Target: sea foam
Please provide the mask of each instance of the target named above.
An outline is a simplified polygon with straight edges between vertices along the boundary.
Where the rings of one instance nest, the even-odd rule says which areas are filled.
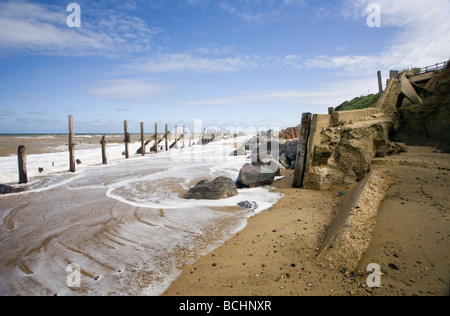
[[[248,160],[246,156],[234,157],[229,155],[236,147],[235,142],[242,143],[248,138],[243,137],[212,143],[206,146],[195,146],[142,156],[137,154],[126,160],[122,155],[123,145],[117,144],[108,146],[109,165],[101,165],[101,149],[76,150],[76,157],[82,161],[74,174],[68,172],[68,153],[29,155],[28,160],[30,183],[22,186],[27,190],[23,193],[0,197],[0,216],[2,220],[0,234],[2,256],[0,260],[2,285],[0,295],[34,294],[57,295],[160,295],[180,273],[180,265],[193,262],[198,256],[208,253],[245,227],[248,218],[271,207],[282,197],[281,193],[273,192],[270,187],[239,190],[237,196],[219,201],[195,200],[185,200],[182,195],[199,180],[226,176],[236,180],[240,169]],[[17,160],[9,157],[0,158],[0,183],[14,183],[17,176]],[[69,288],[65,280],[69,274],[66,269],[71,262],[79,265],[82,271],[80,288]],[[258,210],[248,210],[237,207],[238,202],[249,200],[257,202]],[[140,143],[132,143],[129,150],[135,153]],[[37,168],[42,166],[46,169],[42,175],[37,172]]]

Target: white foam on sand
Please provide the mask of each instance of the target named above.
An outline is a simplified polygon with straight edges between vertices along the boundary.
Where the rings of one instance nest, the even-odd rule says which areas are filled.
[[[108,147],[108,156],[110,163],[106,166],[101,165],[101,150],[77,150],[76,155],[82,162],[75,174],[67,173],[68,153],[30,155],[28,161],[29,166],[47,165],[55,162],[53,167],[43,175],[29,172],[30,184],[24,186],[26,193],[0,197],[0,249],[2,253],[0,260],[0,295],[54,295],[160,295],[180,273],[179,266],[184,263],[190,263],[201,255],[208,253],[245,227],[248,218],[274,205],[283,196],[267,187],[239,190],[238,196],[218,201],[184,200],[181,195],[199,180],[226,176],[236,180],[240,169],[248,160],[245,156],[233,157],[228,156],[235,148],[235,141],[242,142],[245,138],[214,142],[206,146],[198,146],[143,156],[135,155],[126,161],[121,154],[124,145],[112,145]],[[18,163],[6,157],[0,160],[2,168],[0,182],[13,183]],[[81,288],[69,288],[66,283],[69,273],[66,269],[69,263],[75,263],[81,267]],[[248,210],[237,207],[238,203],[245,200],[257,202],[258,210]],[[131,144],[130,151],[135,153],[140,144]]]

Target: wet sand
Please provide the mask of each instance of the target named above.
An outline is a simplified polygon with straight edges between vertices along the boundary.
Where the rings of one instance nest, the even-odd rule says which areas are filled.
[[[336,193],[342,189],[347,192],[352,188],[341,188],[327,192],[321,192],[295,189],[291,187],[293,176],[291,171],[284,171],[285,178],[274,183],[275,187],[285,195],[273,208],[249,219],[247,227],[217,250],[201,258],[195,264],[182,266],[183,272],[164,294],[170,296],[233,296],[293,296],[316,295],[322,296],[335,295],[343,296],[352,295],[408,296],[415,295],[449,295],[450,257],[450,204],[448,197],[450,190],[449,174],[450,170],[450,155],[437,153],[431,147],[406,147],[408,151],[397,156],[375,159],[373,168],[389,168],[395,171],[397,181],[390,190],[378,214],[378,221],[369,247],[354,274],[347,271],[331,271],[317,267],[315,259],[326,231],[336,214],[338,207],[345,197],[341,197]],[[367,286],[367,266],[371,263],[377,263],[381,268],[381,287],[372,289]]]
[[[195,154],[203,156],[198,161],[192,160],[193,152],[189,149],[182,149],[143,156],[134,154],[128,161],[121,156],[122,145],[111,147],[110,151],[121,157],[106,165],[100,165],[98,151],[87,150],[82,164],[78,166],[76,173],[68,173],[67,169],[31,176],[28,184],[19,186],[26,192],[0,196],[0,295],[160,295],[179,274],[178,264],[193,262],[200,256],[211,251],[244,227],[246,219],[255,212],[236,206],[241,200],[257,201],[261,211],[270,207],[281,197],[278,193],[271,194],[267,188],[259,188],[242,191],[238,196],[218,201],[194,201],[181,198],[199,179],[213,179],[219,176],[228,176],[235,179],[242,165],[247,161],[245,156],[233,157],[224,154],[233,151],[235,139],[202,146],[194,146]],[[67,267],[71,264],[77,264],[81,270],[81,287],[69,287],[67,283],[68,272]],[[29,156],[29,164],[36,160],[41,162],[48,156],[52,159],[60,154]],[[131,143],[130,147],[134,153],[140,144]],[[5,160],[12,160],[12,171],[17,166],[14,158]]]

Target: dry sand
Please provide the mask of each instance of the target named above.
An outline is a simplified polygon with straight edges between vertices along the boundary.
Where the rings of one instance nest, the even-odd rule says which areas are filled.
[[[409,151],[398,156],[374,159],[373,168],[389,168],[395,171],[397,181],[390,190],[378,214],[378,221],[369,247],[355,272],[326,270],[318,267],[315,260],[321,241],[345,196],[341,197],[338,193],[342,189],[347,193],[353,188],[341,188],[323,192],[295,189],[291,187],[293,176],[292,171],[284,171],[285,178],[273,184],[285,195],[273,208],[250,219],[246,228],[215,251],[199,259],[195,264],[182,266],[183,272],[164,294],[171,296],[210,296],[255,295],[259,296],[348,295],[449,295],[450,248],[449,244],[450,230],[450,204],[448,197],[450,190],[449,174],[450,170],[450,155],[438,153],[431,147],[406,147]],[[366,269],[370,263],[377,263],[382,268],[381,288],[373,289],[369,288],[366,281],[369,274]]]

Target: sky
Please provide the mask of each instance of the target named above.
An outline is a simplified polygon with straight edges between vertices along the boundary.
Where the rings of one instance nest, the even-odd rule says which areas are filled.
[[[66,133],[68,129],[68,115],[74,115],[76,133],[118,133],[123,131],[123,121],[127,119],[130,132],[137,133],[141,122],[145,123],[147,131],[153,131],[154,123],[184,126],[193,129],[194,119],[202,119],[203,127],[232,128],[285,128],[300,124],[302,113],[326,114],[327,110],[355,97],[378,92],[377,71],[381,70],[385,81],[390,69],[401,70],[413,67],[423,67],[448,60],[450,56],[450,1],[446,0],[232,0],[97,0],[10,1],[0,0],[0,133]],[[77,4],[79,9],[67,9],[71,3]]]

